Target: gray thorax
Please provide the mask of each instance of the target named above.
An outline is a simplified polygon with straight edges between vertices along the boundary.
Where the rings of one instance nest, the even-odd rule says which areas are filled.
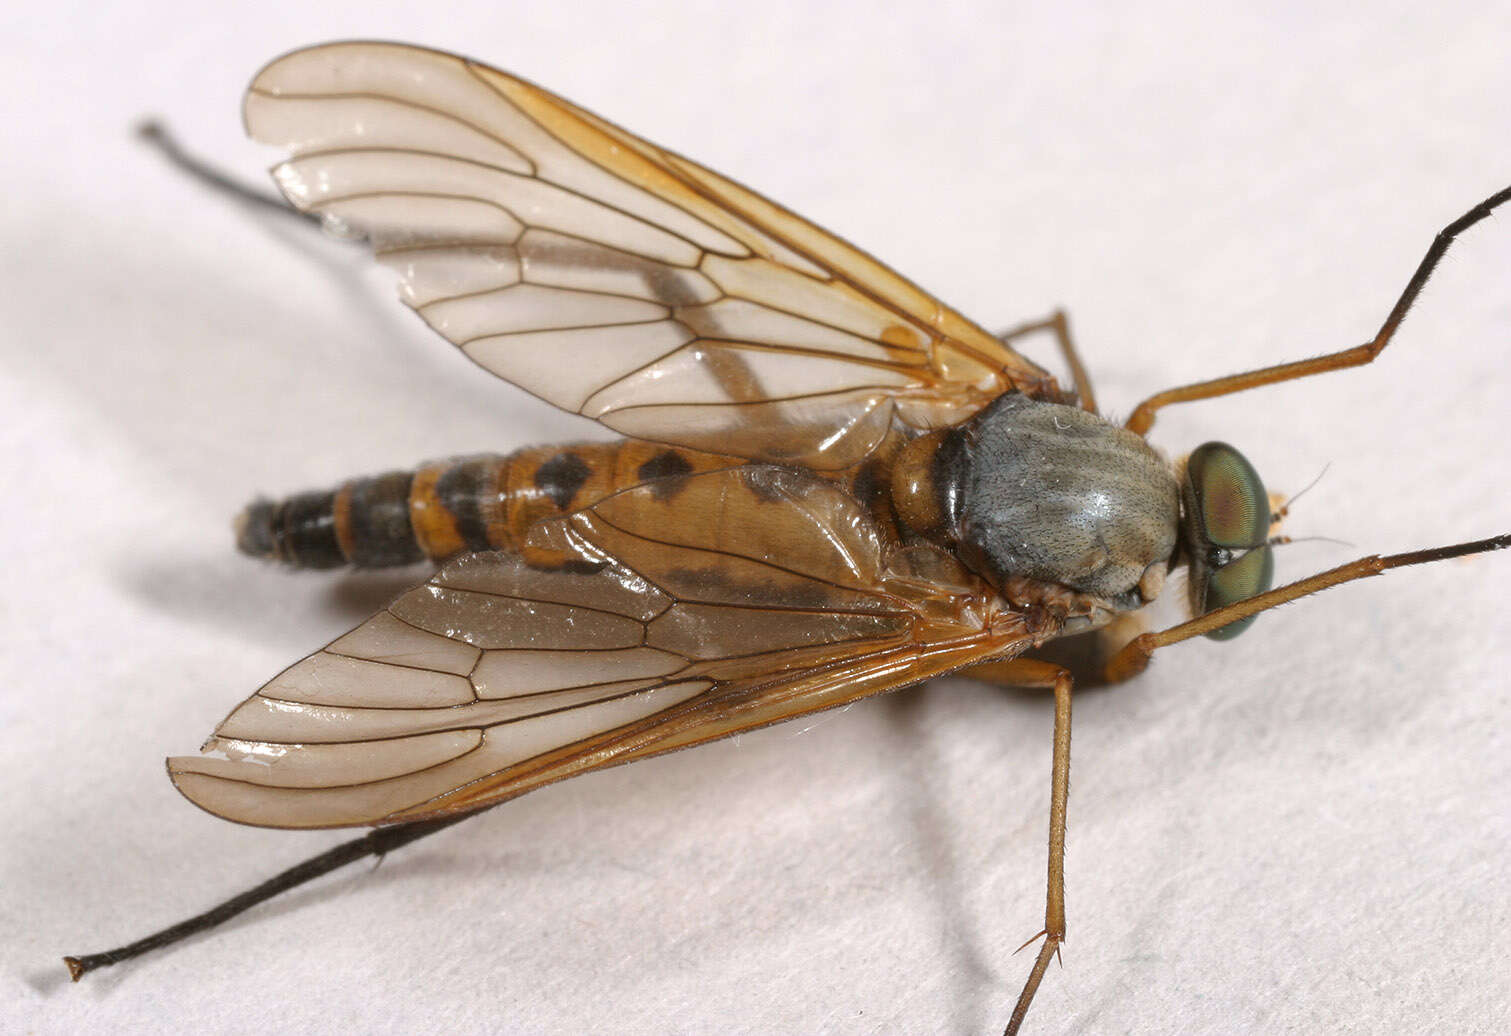
[[[949,449],[947,507],[962,558],[991,578],[1018,575],[1061,584],[1111,600],[1120,609],[1140,606],[1139,584],[1149,566],[1164,566],[1175,551],[1179,518],[1179,488],[1168,463],[1138,435],[1108,423],[1098,416],[1073,407],[1036,401],[1014,392],[1003,396],[963,426]]]

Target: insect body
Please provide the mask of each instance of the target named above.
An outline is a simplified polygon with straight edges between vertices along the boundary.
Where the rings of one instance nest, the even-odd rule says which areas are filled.
[[[1131,640],[1106,667],[1113,681],[1141,671],[1156,648],[1196,635],[1233,636],[1266,607],[1385,569],[1508,546],[1509,537],[1359,562],[1271,591],[1271,502],[1257,473],[1233,447],[1210,442],[1173,467],[1142,439],[1158,407],[1368,362],[1383,348],[1451,239],[1511,194],[1498,194],[1444,231],[1373,342],[1353,350],[1174,390],[1147,400],[1121,429],[1098,415],[1062,316],[1048,320],[1072,364],[1077,392],[867,255],[742,187],[518,79],[451,55],[390,44],[318,46],[274,61],[253,81],[245,111],[252,136],[294,152],[274,173],[291,204],[371,243],[420,317],[487,370],[632,439],[448,461],[249,507],[237,525],[242,550],[309,568],[439,563],[437,574],[356,628],[278,675],[224,719],[199,756],[169,760],[176,787],[204,809],[239,822],[287,828],[373,825],[376,829],[196,918],[119,950],[67,960],[75,977],[207,928],[274,894],[362,856],[380,854],[549,782],[705,742],[960,670],[1055,692],[1055,722],[1045,939],[1008,1027],[1015,1032],[1064,933],[1063,863],[1069,758],[1071,674],[1025,654],[1066,633],[1101,629],[1157,597],[1172,566],[1189,567],[1192,621]]]
[[[237,543],[242,552],[303,568],[330,568],[344,565],[372,568],[412,564],[423,559],[438,563],[465,552],[496,550],[519,552],[535,522],[593,504],[613,492],[656,479],[683,479],[692,474],[739,465],[742,459],[632,440],[615,443],[527,448],[505,456],[488,455],[438,462],[419,469],[352,480],[332,491],[304,493],[278,502],[255,500],[236,521]]]
[[[868,508],[882,535],[930,540],[970,560],[970,567],[996,581],[1020,575],[1099,595],[1131,609],[1147,602],[1157,589],[1175,546],[1179,509],[1177,482],[1163,459],[1140,438],[1080,409],[1008,393],[961,425],[939,434],[910,436],[899,430],[859,464],[822,475]],[[655,481],[658,500],[672,500],[694,475],[750,464],[735,457],[628,440],[616,443],[530,448],[505,456],[472,457],[351,481],[332,491],[301,494],[279,502],[254,501],[237,521],[237,542],[244,552],[306,568],[403,566],[424,559],[440,563],[466,551],[523,551],[537,522],[588,507],[620,490]]]

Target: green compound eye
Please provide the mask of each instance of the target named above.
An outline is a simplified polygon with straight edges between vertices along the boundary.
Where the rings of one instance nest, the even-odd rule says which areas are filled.
[[[1191,587],[1193,608],[1201,615],[1267,591],[1273,584],[1273,553],[1267,542],[1271,515],[1267,490],[1252,464],[1238,451],[1225,443],[1213,442],[1198,447],[1187,459],[1184,489],[1186,509],[1184,520],[1191,551]],[[1229,640],[1245,630],[1257,616],[1249,616],[1205,635],[1214,640]],[[1235,560],[1230,555],[1241,552]]]
[[[1256,470],[1242,454],[1227,444],[1214,442],[1205,444],[1192,453],[1187,462],[1187,473],[1195,492],[1202,540],[1209,545],[1230,549],[1245,549],[1257,546],[1267,540],[1271,514],[1268,494]]]
[[[1273,549],[1266,543],[1210,573],[1204,595],[1203,614],[1267,591],[1272,587],[1274,572]],[[1213,640],[1228,640],[1237,636],[1249,627],[1258,616],[1251,615],[1205,634]]]

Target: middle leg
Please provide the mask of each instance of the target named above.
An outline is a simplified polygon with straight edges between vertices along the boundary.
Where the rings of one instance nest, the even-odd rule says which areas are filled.
[[[1024,687],[1052,688],[1055,699],[1047,882],[1044,930],[1033,938],[1043,937],[1044,941],[1005,1030],[1005,1036],[1014,1036],[1019,1030],[1051,959],[1057,955],[1066,934],[1064,895],[1064,856],[1068,794],[1072,680],[1071,673],[1060,666],[1034,659],[1021,658],[992,664],[988,675],[993,681]]]

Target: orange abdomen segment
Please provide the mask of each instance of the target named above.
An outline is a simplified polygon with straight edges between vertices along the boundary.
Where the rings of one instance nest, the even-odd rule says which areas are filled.
[[[277,560],[297,568],[394,567],[426,560],[437,563],[459,553],[486,550],[518,551],[531,524],[541,519],[587,506],[620,489],[661,478],[673,493],[678,480],[688,475],[743,464],[741,459],[634,440],[526,448],[507,455],[491,454],[433,462],[415,470],[354,479],[333,490],[302,493],[277,501],[259,499],[248,506],[237,520],[237,545],[245,554]]]

